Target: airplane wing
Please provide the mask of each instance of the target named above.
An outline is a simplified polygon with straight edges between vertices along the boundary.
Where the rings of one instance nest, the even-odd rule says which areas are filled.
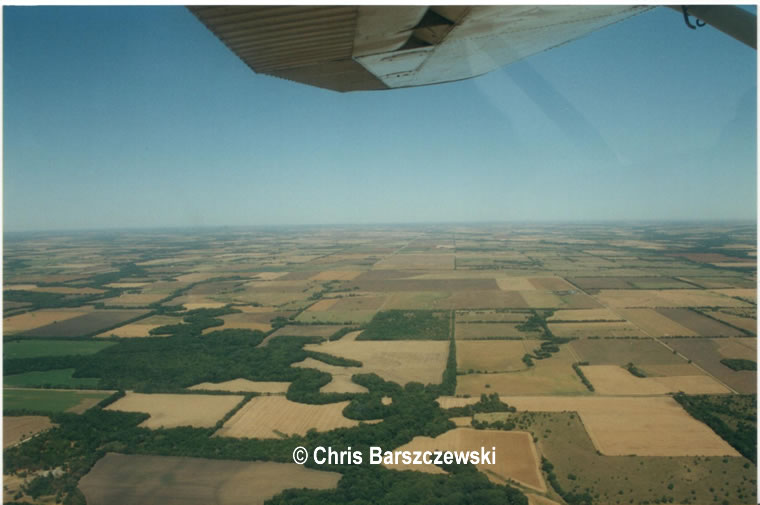
[[[418,6],[192,6],[187,8],[255,72],[337,91],[381,90],[442,83],[471,78],[581,37],[601,28],[654,8],[650,6]]]

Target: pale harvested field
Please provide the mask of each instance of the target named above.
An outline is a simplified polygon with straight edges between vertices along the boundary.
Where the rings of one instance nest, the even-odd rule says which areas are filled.
[[[266,339],[269,340],[276,337],[285,335],[290,336],[302,336],[329,337],[345,326],[339,325],[286,325],[275,332]]]
[[[665,336],[696,336],[695,332],[679,324],[653,309],[618,309],[617,312],[622,316],[640,328],[650,336],[656,337]]]
[[[716,289],[712,291],[714,291],[725,296],[741,298],[746,300],[750,300],[756,304],[757,298],[757,293],[756,289]]]
[[[648,397],[622,397],[508,396],[500,399],[522,411],[539,411],[552,412],[577,411],[595,447],[604,455],[673,456],[739,456],[738,452],[705,425],[691,417],[675,400],[668,396]]]
[[[730,392],[727,388],[710,377],[700,373],[694,368],[695,375],[689,376],[674,376],[638,378],[620,366],[608,365],[582,366],[581,368],[588,379],[593,384],[596,394],[601,395],[663,395],[680,391],[689,394],[726,394]]]
[[[276,312],[278,310],[274,307],[270,306],[263,306],[241,305],[237,305],[239,306],[234,306],[234,308],[248,314],[264,314]]]
[[[562,323],[549,323],[549,328],[554,335],[558,337],[583,338],[588,337],[643,337],[647,335],[637,327],[626,321],[620,322],[584,322]]]
[[[32,291],[36,290],[38,286],[35,284],[7,284],[7,283],[3,286],[3,290],[13,290]]]
[[[17,444],[37,434],[56,426],[50,422],[49,418],[45,416],[3,416],[3,449]]]
[[[318,301],[312,305],[307,309],[307,312],[312,312],[325,311],[329,309],[337,303],[338,299],[332,298],[334,299],[323,299]]]
[[[8,335],[22,332],[81,316],[87,314],[93,310],[92,306],[73,309],[44,309],[25,313],[7,318],[3,319],[3,334]]]
[[[467,451],[478,450],[482,447],[488,450],[495,446],[495,462],[491,464],[479,464],[475,466],[492,481],[498,484],[504,484],[512,480],[537,491],[546,492],[546,487],[539,468],[539,459],[530,433],[521,431],[479,430],[471,428],[456,428],[434,438],[422,436],[415,437],[411,442],[393,450],[404,451]],[[399,470],[411,470],[437,474],[447,473],[437,465],[406,465],[400,462],[397,464],[383,464],[388,468]]]
[[[456,346],[457,362],[457,369],[464,371],[472,370],[479,371],[499,372],[523,370],[527,368],[522,359],[526,353],[532,353],[534,349],[540,346],[540,341],[534,340],[485,340],[483,341],[468,341],[458,342]]]
[[[549,322],[577,321],[621,321],[623,318],[619,315],[606,308],[600,308],[596,309],[559,310],[557,310],[548,319]]]
[[[288,488],[330,489],[336,487],[342,474],[309,469],[292,463],[254,462],[165,456],[131,455],[108,453],[80,480],[79,486],[90,505],[259,505]]]
[[[751,305],[745,302],[707,290],[691,290],[687,289],[665,290],[603,290],[595,296],[602,303],[612,308],[627,308],[682,307],[714,307],[746,307]]]
[[[456,339],[474,339],[492,337],[522,337],[527,335],[535,337],[538,333],[534,332],[527,334],[521,331],[516,328],[517,324],[511,323],[456,323],[455,328],[455,335]]]
[[[168,428],[184,426],[202,427],[206,428],[211,427],[242,401],[243,396],[231,395],[173,394],[145,394],[129,392],[125,396],[108,406],[105,410],[110,410],[130,412],[145,412],[151,416],[139,426],[154,429],[163,427]]]
[[[270,281],[278,279],[288,274],[288,272],[258,272],[255,278],[259,280]]]
[[[327,270],[319,273],[311,277],[312,280],[325,281],[334,280],[345,281],[352,280],[362,273],[362,271],[354,270]]]
[[[203,308],[220,308],[226,306],[227,303],[212,300],[204,295],[185,295],[171,300],[167,304],[174,305],[182,305],[188,310],[193,310]]]
[[[530,493],[527,493],[526,496],[528,500],[529,505],[560,505],[560,503],[550,499],[543,496]]]
[[[112,288],[141,288],[151,283],[148,282],[115,282],[104,285],[107,287]]]
[[[457,377],[456,395],[462,395],[467,394],[478,397],[483,393],[492,393],[522,395],[547,394],[589,394],[588,390],[582,383],[572,367],[572,363],[577,361],[567,346],[560,346],[560,352],[554,354],[549,358],[541,360],[534,360],[534,366],[527,369],[515,372],[484,374],[468,374]]]
[[[714,339],[713,342],[717,345],[717,349],[722,358],[736,358],[757,361],[757,340],[754,338],[727,338],[725,339]]]
[[[320,392],[327,393],[365,393],[369,391],[366,388],[353,382],[351,378],[354,374],[367,373],[362,367],[345,367],[330,365],[321,361],[311,358],[307,358],[300,362],[293,363],[291,366],[301,368],[313,368],[328,373],[332,376],[332,380],[324,386],[320,388]]]
[[[237,329],[258,330],[264,332],[271,330],[271,324],[261,321],[262,318],[260,314],[243,312],[238,313],[229,314],[218,317],[224,321],[223,326],[218,326],[205,329],[203,332],[204,334],[218,330],[231,329]]]
[[[118,297],[112,298],[108,298],[103,301],[106,306],[125,307],[142,307],[159,301],[166,297],[166,295],[158,293],[151,293],[147,294],[141,293],[139,294],[124,294]]]
[[[375,373],[384,379],[402,385],[414,381],[425,384],[430,383],[436,384],[440,383],[448,355],[449,345],[448,341],[354,341],[344,338],[336,341],[317,344],[308,344],[303,348],[307,350],[316,351],[359,361],[364,365],[355,373]]]
[[[338,428],[357,426],[360,422],[343,417],[342,411],[351,402],[347,401],[323,405],[311,405],[292,402],[281,396],[261,396],[253,398],[230,418],[214,435],[223,437],[276,439],[290,434],[305,435],[308,430],[327,431]]]
[[[205,382],[192,386],[186,389],[193,390],[206,390],[217,391],[240,392],[250,392],[270,394],[285,394],[291,382],[261,381],[253,381],[245,379],[235,379],[233,380],[217,383],[209,382]]]
[[[461,417],[452,417],[448,419],[454,423],[456,427],[462,427],[467,428],[471,427],[472,420],[472,416],[465,416]]]
[[[530,315],[528,312],[508,312],[486,311],[481,310],[479,311],[458,311],[456,314],[456,318],[457,322],[473,322],[484,321],[489,322],[493,321],[500,322],[509,322],[520,323],[526,321]]]
[[[96,335],[96,338],[106,338],[114,336],[122,338],[136,338],[153,337],[148,333],[152,330],[161,326],[181,323],[182,318],[178,317],[166,316],[157,315],[131,323],[103,333]]]
[[[529,308],[556,308],[565,305],[559,297],[553,293],[548,291],[520,291],[519,293]]]
[[[397,254],[384,258],[373,265],[372,270],[383,269],[432,270],[453,270],[455,254],[441,253],[439,254]]]
[[[497,284],[500,289],[504,291],[527,291],[539,289],[526,277],[503,277],[496,279]]]

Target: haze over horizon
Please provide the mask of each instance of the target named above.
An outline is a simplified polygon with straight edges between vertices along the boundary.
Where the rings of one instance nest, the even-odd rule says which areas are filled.
[[[757,199],[756,150],[756,52],[709,27],[689,31],[678,12],[659,8],[478,78],[442,85],[377,92],[341,94],[253,73],[183,7],[4,7],[4,231],[187,227],[379,224],[401,223],[683,221],[756,220]]]

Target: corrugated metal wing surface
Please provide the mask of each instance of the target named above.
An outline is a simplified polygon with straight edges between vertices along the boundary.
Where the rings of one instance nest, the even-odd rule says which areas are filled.
[[[202,22],[243,61],[257,73],[262,73],[338,91],[387,89],[386,85],[353,59],[353,45],[357,24],[358,8],[354,6],[289,6],[283,7],[261,6],[190,6],[190,10]]]
[[[502,66],[562,44],[652,8],[647,6],[448,6],[435,7],[417,6],[195,6],[189,8],[204,24],[254,71],[337,91],[376,90],[426,85],[465,79],[486,73]]]

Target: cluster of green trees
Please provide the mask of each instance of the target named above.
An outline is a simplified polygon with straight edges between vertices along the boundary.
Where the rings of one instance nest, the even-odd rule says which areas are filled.
[[[673,396],[691,416],[705,423],[716,433],[745,457],[755,463],[757,462],[757,397],[753,395],[687,395],[679,393]]]
[[[141,278],[149,276],[149,272],[132,262],[118,265],[118,271],[99,274],[97,274],[89,278],[87,285],[91,287],[100,288],[107,284],[114,283],[126,278]]]
[[[200,336],[205,329],[224,325],[224,321],[219,316],[240,312],[240,310],[229,307],[210,309],[206,308],[191,310],[183,315],[183,322],[178,324],[160,326],[149,331],[150,335],[158,336],[169,335],[177,337],[187,337]]]
[[[577,362],[572,365],[574,370],[581,380],[584,385],[586,386],[589,391],[594,392],[595,388],[587,378],[580,367],[583,366],[587,366],[590,364],[587,362]]]
[[[534,310],[529,318],[524,322],[516,326],[517,329],[524,332],[541,332],[545,333],[548,332],[548,327],[546,324],[545,319],[543,315]],[[553,313],[553,311],[549,311],[549,314],[545,317],[550,317]]]
[[[534,360],[540,360],[549,358],[560,350],[560,345],[567,343],[572,339],[555,336],[548,327],[547,319],[553,315],[553,310],[541,311],[534,311],[532,315],[523,323],[517,326],[518,330],[529,332],[541,332],[541,338],[543,341],[540,346],[531,353],[526,353],[521,360],[529,367],[534,366]]]
[[[351,332],[360,330],[362,328],[358,326],[346,326],[348,327],[341,328],[328,338],[329,341],[333,341],[340,340],[342,337]]]
[[[625,368],[633,375],[640,378],[644,378],[647,377],[646,373],[642,370],[635,366],[633,362],[630,362],[626,364]]]
[[[86,303],[92,302],[99,299],[104,298],[104,294],[88,294],[84,295],[53,293],[41,291],[5,290],[3,293],[3,300],[7,302],[11,302],[31,303],[27,310],[33,310],[49,308],[59,308],[78,307]],[[114,292],[111,296],[118,293]]]
[[[335,490],[287,490],[268,501],[268,505],[295,504],[301,505],[356,504],[392,505],[405,504],[476,505],[528,505],[528,500],[520,491],[509,486],[499,486],[490,482],[487,477],[470,465],[457,466],[453,465],[446,468],[450,475],[433,475],[420,472],[400,472],[378,467],[371,469],[361,467],[347,470]]]
[[[721,363],[735,371],[740,371],[744,370],[755,371],[757,370],[757,364],[755,361],[744,359],[739,359],[728,358],[724,359],[721,359]]]
[[[450,313],[446,311],[414,310],[390,310],[377,313],[367,325],[365,330],[359,335],[358,340],[447,340],[450,335]]]
[[[474,418],[471,422],[473,428],[482,430],[485,429],[492,429],[509,431],[515,429],[516,425],[515,421],[509,420],[483,421],[480,421]]]
[[[439,395],[450,396],[455,394],[457,382],[457,369],[456,346],[455,340],[452,335],[449,346],[449,351],[446,368],[443,373],[441,385],[437,386],[437,394]]]
[[[456,417],[471,416],[477,413],[509,412],[513,413],[516,412],[516,408],[509,405],[501,401],[498,393],[492,393],[488,395],[484,393],[482,393],[478,402],[465,406],[446,409],[447,414],[452,417]]]

